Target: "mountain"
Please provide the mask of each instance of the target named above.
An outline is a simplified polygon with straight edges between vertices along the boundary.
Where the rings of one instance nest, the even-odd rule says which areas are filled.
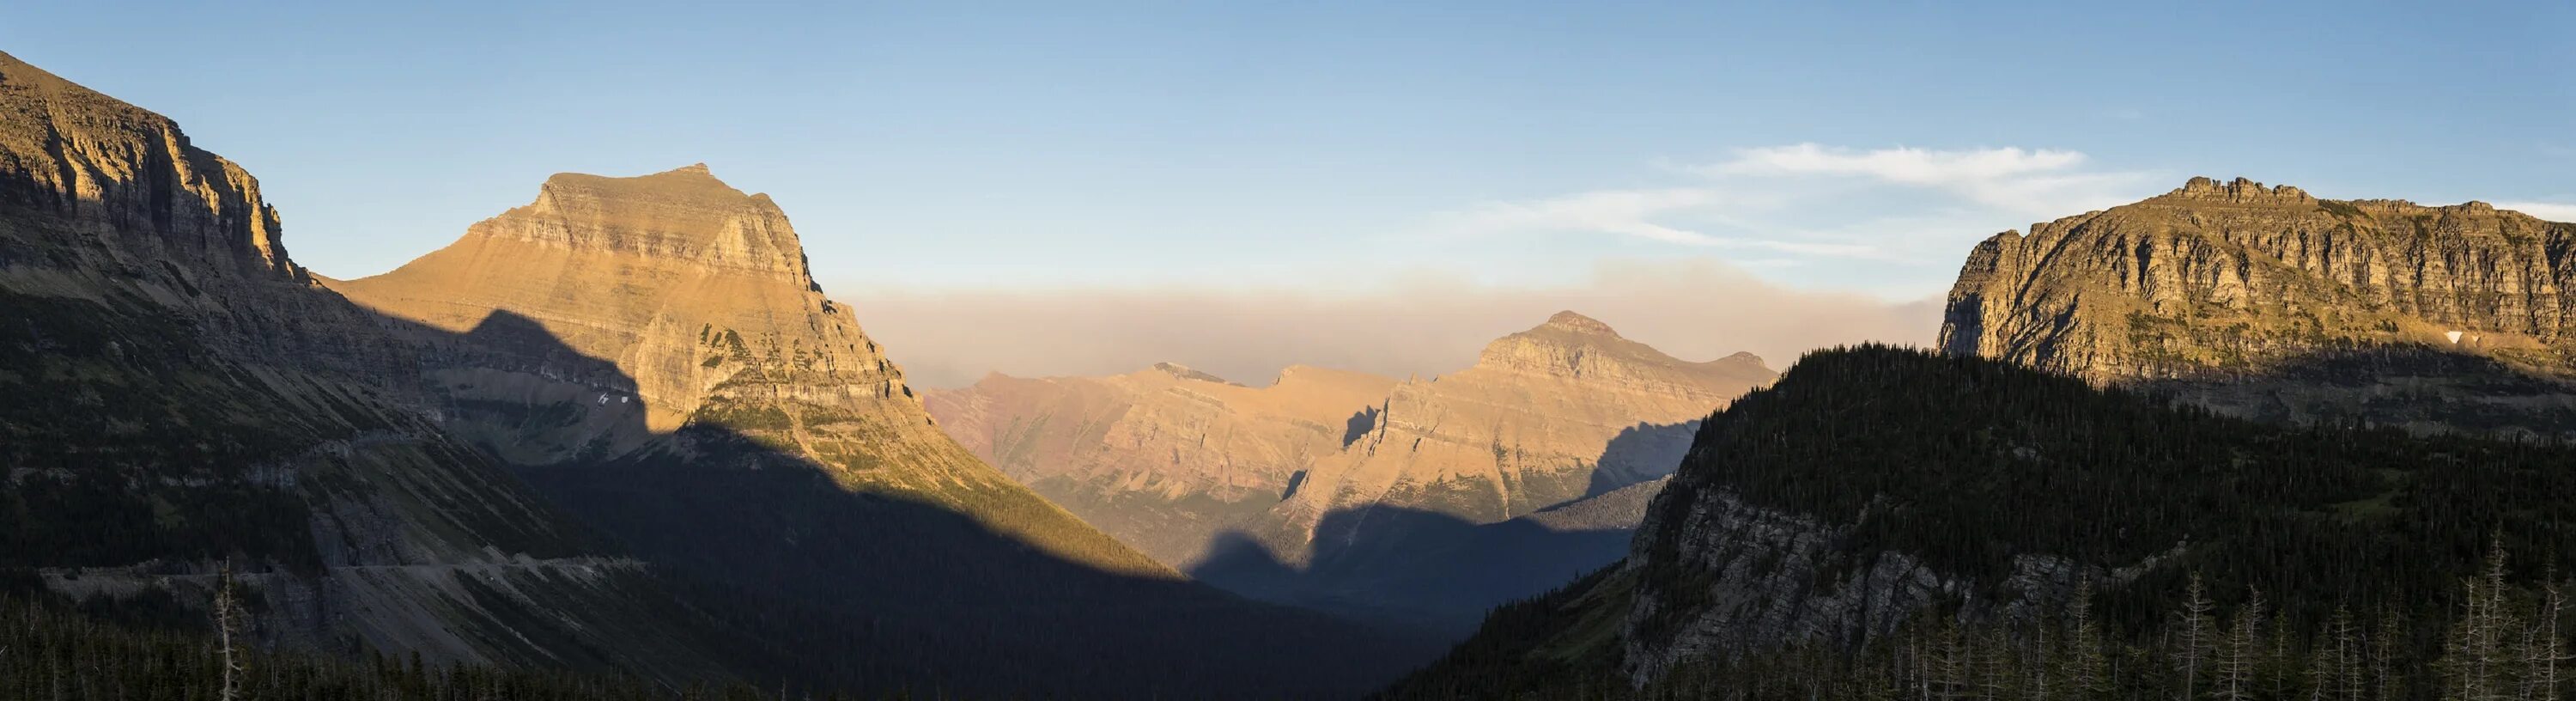
[[[437,330],[416,340],[430,351],[421,373],[454,410],[450,420],[497,455],[524,466],[577,464],[642,453],[689,461],[720,452],[685,427],[719,425],[782,453],[821,464],[845,488],[897,494],[955,508],[989,528],[1038,545],[1051,553],[1108,571],[1163,576],[1171,573],[1051,506],[957,446],[936,428],[883,350],[812,279],[795,233],[781,210],[765,195],[747,195],[716,180],[702,164],[630,179],[563,173],[547,180],[534,202],[473,225],[459,241],[382,275],[325,283],[366,307]]]
[[[2016,689],[2078,649],[2120,660],[2118,697],[2172,693],[2194,672],[2205,693],[2217,674],[2182,666],[2202,653],[2173,641],[2213,619],[2259,627],[2281,668],[2358,653],[2359,642],[2335,649],[2333,624],[2369,628],[2384,668],[2406,676],[2428,695],[2445,676],[2445,630],[2464,619],[2461,577],[2496,570],[2466,595],[2509,601],[2513,615],[2541,616],[2551,572],[2574,567],[2576,447],[2344,425],[2259,423],[2006,362],[1877,346],[1810,353],[1778,380],[1707,419],[1677,474],[1653,501],[1625,560],[1552,593],[1498,609],[1474,638],[1386,694],[1390,698],[1694,697],[1718,688],[1810,699],[1866,694],[1870,683],[1953,690],[1970,683]],[[2285,687],[2298,695],[2314,678],[2263,671]],[[1962,664],[2029,670],[2032,676],[2001,676]],[[2507,608],[2466,610],[2501,621]],[[2481,565],[2491,547],[2512,555]]]
[[[0,356],[0,455],[8,487],[0,490],[0,570],[26,573],[53,593],[88,598],[96,608],[145,610],[205,605],[221,568],[237,569],[256,615],[246,633],[260,645],[337,652],[367,649],[430,660],[633,672],[672,682],[750,673],[728,650],[740,643],[662,588],[643,563],[568,518],[483,454],[443,430],[425,395],[407,383],[380,382],[421,361],[381,320],[321,286],[287,255],[280,218],[244,168],[198,147],[169,119],[87,89],[0,53]]]
[[[1405,381],[1301,366],[1288,368],[1269,387],[1246,387],[1169,363],[1116,377],[1024,379],[993,375],[966,389],[928,393],[929,409],[958,440],[1047,496],[1164,562],[1233,591],[1455,635],[1491,604],[1529,595],[1615,557],[1630,523],[1601,522],[1638,491],[1580,510],[1574,504],[1658,478],[1676,464],[1695,419],[1772,376],[1758,358],[1745,353],[1706,363],[1676,360],[1581,314],[1565,313],[1488,345],[1476,366],[1446,376]]]
[[[1193,565],[1218,533],[1261,517],[1313,463],[1339,453],[1365,425],[1397,380],[1359,373],[1293,365],[1265,388],[1246,387],[1175,364],[1162,363],[1142,371],[1112,377],[1020,379],[994,373],[966,389],[927,391],[924,402],[942,426],[973,452],[1085,519],[1170,566]]]
[[[1997,235],[1974,248],[1950,296],[1939,346],[1946,352],[2000,358],[2101,381],[2154,386],[2239,415],[2287,421],[2352,416],[2423,429],[2576,437],[2576,294],[2576,224],[2550,222],[2477,202],[2432,208],[2399,200],[2321,200],[2293,187],[2197,178],[2166,195]]]
[[[837,682],[868,688],[1076,697],[1216,694],[1250,687],[1296,697],[1355,693],[1423,654],[1421,647],[1316,614],[1247,601],[1188,580],[1067,513],[976,457],[942,432],[880,347],[814,282],[795,231],[770,197],[740,192],[697,165],[639,177],[552,176],[531,203],[471,226],[458,241],[378,277],[325,283],[366,307],[409,325],[401,336],[422,351],[415,375],[452,431],[505,460],[546,495],[736,614],[729,621],[795,650],[826,651]]]

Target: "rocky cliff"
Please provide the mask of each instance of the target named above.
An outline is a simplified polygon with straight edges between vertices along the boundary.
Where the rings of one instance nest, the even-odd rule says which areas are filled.
[[[1512,522],[1542,509],[1605,494],[1661,476],[1679,459],[1695,421],[1772,374],[1748,353],[1708,362],[1684,362],[1625,338],[1597,320],[1569,312],[1489,344],[1475,366],[1440,378],[1405,380],[1294,366],[1268,387],[1248,388],[1169,364],[1110,378],[986,379],[967,389],[930,393],[929,408],[960,441],[1054,499],[1160,560],[1237,591],[1378,617],[1419,618],[1431,607],[1444,630],[1470,623],[1488,604],[1536,592],[1570,573],[1612,558],[1628,523],[1604,526],[1562,513],[1562,523]],[[1433,562],[1450,571],[1483,573],[1478,582],[1431,572]]]
[[[1946,352],[2000,358],[2107,382],[2162,384],[2229,411],[2270,418],[2307,419],[2343,414],[2425,427],[2555,434],[2576,429],[2576,394],[2564,381],[2576,373],[2576,276],[2576,224],[2550,222],[2477,202],[2437,207],[2392,200],[2326,200],[2292,187],[2196,178],[2166,195],[1997,235],[1974,248],[1951,294],[1939,346]]]
[[[674,680],[721,675],[718,637],[694,625],[634,562],[566,519],[489,460],[441,430],[414,384],[383,381],[418,361],[375,316],[322,288],[286,255],[278,213],[261,199],[258,183],[240,166],[195,146],[172,121],[0,55],[0,356],[0,467],[0,567],[36,569],[57,592],[114,599],[160,592],[202,604],[220,562],[236,564],[259,606],[252,637],[266,644],[342,650],[359,646],[434,660],[623,669]]]

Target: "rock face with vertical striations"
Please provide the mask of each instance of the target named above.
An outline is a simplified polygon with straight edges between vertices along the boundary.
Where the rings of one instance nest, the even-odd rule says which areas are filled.
[[[1945,352],[2006,359],[2104,382],[2154,384],[2232,413],[2294,421],[2348,415],[2423,428],[2561,435],[2576,429],[2576,394],[2565,382],[2576,366],[2576,224],[2550,222],[2478,202],[2436,207],[2391,200],[2323,200],[2292,187],[2196,178],[2166,195],[1997,235],[1974,248],[1951,294],[1939,345]]]
[[[1438,378],[1405,380],[1293,366],[1268,388],[1243,387],[1168,364],[1118,377],[1029,379],[992,376],[966,389],[930,393],[929,408],[962,442],[1045,494],[1162,561],[1235,591],[1448,632],[1464,630],[1488,605],[1540,592],[1571,574],[1614,558],[1628,524],[1597,527],[1589,520],[1523,521],[1518,518],[1658,478],[1676,465],[1697,420],[1773,374],[1747,353],[1709,362],[1683,362],[1623,337],[1597,320],[1566,311],[1529,330],[1492,342],[1474,367]],[[1634,511],[1604,506],[1575,513]]]

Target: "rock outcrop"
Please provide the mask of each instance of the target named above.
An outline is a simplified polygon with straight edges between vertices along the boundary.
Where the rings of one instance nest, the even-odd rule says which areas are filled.
[[[1566,311],[1529,330],[1493,341],[1473,367],[1437,378],[1405,380],[1295,366],[1266,388],[1241,387],[1170,364],[1109,378],[1022,379],[996,375],[965,389],[929,393],[930,409],[961,442],[1046,495],[1166,563],[1238,592],[1383,617],[1392,609],[1437,608],[1435,628],[1455,629],[1493,603],[1538,592],[1570,573],[1611,559],[1627,526],[1546,525],[1514,519],[1661,477],[1676,464],[1698,419],[1773,376],[1758,358],[1745,353],[1710,362],[1683,362],[1621,336],[1597,320]],[[1497,533],[1523,534],[1523,556],[1541,576],[1507,573],[1512,550]],[[1493,581],[1464,585],[1422,571],[1435,562],[1459,571],[1485,572]]]
[[[1947,352],[2005,359],[2105,382],[2163,384],[2225,410],[2271,418],[2304,419],[2343,414],[2422,427],[2560,434],[2576,428],[2576,394],[2564,382],[2576,368],[2576,224],[2550,222],[2478,202],[2436,207],[2391,200],[2322,200],[2293,187],[2197,178],[2166,195],[1997,235],[1974,248],[1951,294],[1939,346]],[[2440,397],[2434,405],[2389,402],[2396,395]]]

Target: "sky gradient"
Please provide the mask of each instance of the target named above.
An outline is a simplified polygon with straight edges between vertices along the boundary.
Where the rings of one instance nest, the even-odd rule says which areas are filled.
[[[2490,201],[2562,220],[2576,218],[2576,10],[2564,3],[2151,5],[2115,10],[2032,4],[1866,3],[1422,3],[921,5],[464,2],[395,7],[334,3],[85,2],[14,8],[0,25],[0,51],[177,119],[201,145],[248,166],[285,217],[288,248],[307,266],[339,278],[379,273],[456,238],[469,223],[526,202],[554,171],[636,175],[702,161],[737,188],[772,194],[794,220],[826,289],[858,303],[967,297],[1044,299],[1170,293],[1398,303],[1426,277],[1484,290],[1594,289],[1604,265],[1721,270],[1784,290],[1912,304],[1945,289],[1968,245],[1994,232],[2164,192],[2194,174],[2298,185],[2320,196]]]

